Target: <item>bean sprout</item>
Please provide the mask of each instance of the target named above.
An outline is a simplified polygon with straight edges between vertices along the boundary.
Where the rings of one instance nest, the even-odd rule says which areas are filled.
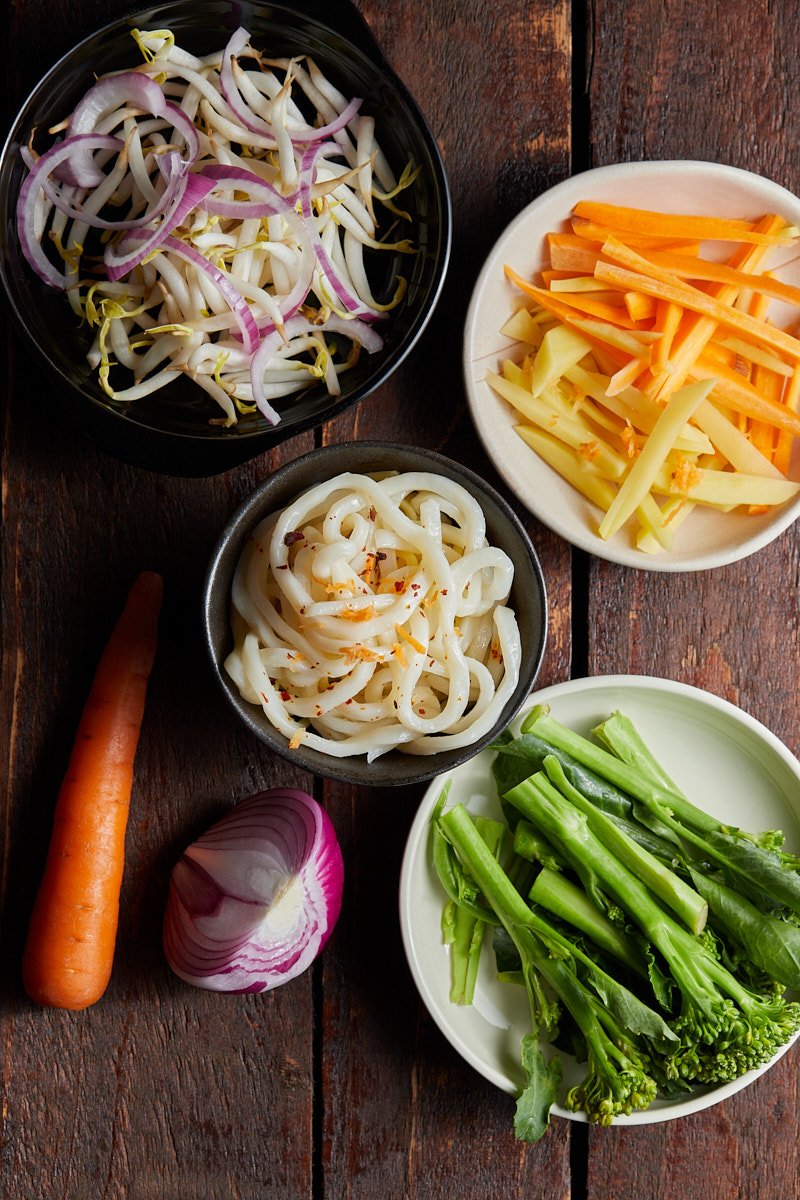
[[[397,181],[376,141],[374,119],[362,111],[362,100],[343,97],[310,58],[269,60],[251,45],[249,32],[239,28],[221,51],[199,59],[179,48],[169,30],[132,33],[146,61],[134,69],[101,77],[79,102],[69,120],[54,128],[59,138],[40,156],[28,145],[22,152],[28,171],[18,202],[18,231],[26,260],[46,283],[65,292],[74,310],[97,330],[89,358],[107,395],[122,403],[148,395],[182,375],[193,379],[223,411],[212,423],[234,425],[242,413],[259,410],[273,425],[281,419],[271,400],[289,400],[321,380],[331,397],[341,393],[340,376],[384,344],[375,326],[403,295],[402,279],[389,303],[379,303],[369,285],[367,259],[374,249],[413,254],[413,244],[378,233],[374,213],[379,204],[396,219],[408,219],[391,201],[415,176],[409,166]],[[202,355],[186,353],[188,339],[209,349]]]

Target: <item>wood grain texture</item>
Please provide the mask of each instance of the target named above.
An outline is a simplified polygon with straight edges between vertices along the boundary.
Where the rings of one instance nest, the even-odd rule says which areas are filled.
[[[682,1],[620,6],[603,0],[593,4],[589,132],[593,165],[643,158],[697,158],[725,162],[763,174],[796,191],[800,177],[797,146],[800,124],[793,93],[800,36],[796,21],[788,20],[791,5],[735,2],[705,7],[700,21],[696,6]],[[589,667],[592,674],[628,672],[671,678],[704,688],[744,708],[776,733],[796,754],[800,745],[798,610],[798,533],[792,529],[756,556],[723,569],[691,575],[664,576],[593,562],[589,574]],[[767,1200],[800,1196],[797,1156],[800,1110],[797,1100],[798,1047],[794,1047],[766,1078],[725,1103],[683,1121],[644,1129],[592,1132],[589,1144],[588,1195],[591,1200],[716,1196]]]
[[[316,443],[367,437],[430,446],[475,468],[508,497],[471,429],[460,376],[461,330],[470,291],[485,254],[509,218],[577,165],[648,157],[705,157],[756,169],[793,188],[800,182],[800,117],[795,103],[800,37],[792,0],[690,4],[688,0],[619,1],[513,0],[361,0],[360,7],[394,67],[417,98],[443,150],[454,203],[454,251],[442,299],[414,354],[375,396],[330,425],[228,474],[208,480],[176,480],[129,468],[100,454],[74,431],[11,335],[5,337],[7,385],[0,398],[2,490],[0,716],[0,909],[2,1084],[0,1115],[0,1195],[11,1200],[332,1200],[439,1200],[525,1197],[529,1200],[798,1200],[798,1050],[749,1090],[690,1120],[647,1128],[594,1130],[557,1120],[539,1146],[520,1147],[511,1134],[513,1101],[477,1076],[445,1041],[418,999],[401,947],[396,892],[405,837],[423,790],[324,786],[269,754],[238,724],[215,687],[202,645],[199,594],[206,562],[224,522],[263,477]],[[523,513],[535,541],[549,593],[549,639],[540,679],[544,686],[587,671],[651,673],[693,682],[739,704],[800,750],[797,533],[791,530],[754,560],[699,577],[648,575],[587,559]],[[137,764],[117,958],[109,991],[97,1007],[79,1015],[34,1009],[21,990],[19,963],[56,793],[98,654],[132,579],[144,567],[164,573],[167,595]],[[315,969],[265,997],[222,997],[190,988],[171,976],[160,950],[160,932],[169,871],[184,846],[235,800],[278,781],[313,790],[326,801],[343,845],[347,882],[341,921]],[[5,84],[8,118],[47,64],[92,28],[129,7],[120,0],[29,0],[10,9],[11,50]],[[587,112],[572,113],[572,24],[587,53]]]

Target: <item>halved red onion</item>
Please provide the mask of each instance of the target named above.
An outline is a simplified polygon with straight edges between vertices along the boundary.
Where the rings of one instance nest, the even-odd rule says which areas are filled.
[[[184,981],[209,990],[242,993],[264,992],[292,979],[307,969],[324,947],[340,914],[345,873],[341,851],[331,819],[314,799],[300,790],[275,788],[252,796],[235,807],[186,850],[172,872],[163,932],[164,951],[170,967]]]
[[[40,189],[51,174],[79,150],[90,156],[97,150],[107,150],[118,151],[122,149],[122,141],[109,135],[90,134],[71,138],[57,144],[45,152],[32,167],[22,184],[17,205],[17,229],[23,255],[37,275],[50,286],[64,291],[67,286],[66,276],[51,263],[35,233],[35,209]]]

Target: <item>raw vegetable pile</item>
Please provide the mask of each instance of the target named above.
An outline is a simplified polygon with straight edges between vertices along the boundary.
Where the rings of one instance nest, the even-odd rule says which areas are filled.
[[[239,28],[222,50],[201,59],[179,48],[169,30],[132,33],[146,61],[137,68],[101,78],[80,101],[70,117],[49,132],[63,135],[39,158],[30,145],[22,151],[29,173],[20,191],[17,216],[21,246],[30,265],[48,285],[64,291],[74,311],[96,331],[88,357],[106,394],[117,402],[135,401],[186,375],[209,395],[223,413],[211,422],[231,427],[241,414],[259,411],[273,425],[281,419],[273,402],[295,395],[322,381],[331,397],[341,393],[340,375],[354,367],[362,351],[375,354],[384,344],[374,325],[403,297],[403,279],[386,304],[372,295],[364,251],[414,252],[409,240],[379,239],[375,211],[379,203],[394,222],[410,220],[392,201],[415,177],[410,166],[398,182],[375,139],[374,118],[361,112],[361,100],[345,98],[310,58],[271,60],[250,45],[248,31]]]
[[[797,230],[773,214],[751,221],[673,215],[585,201],[576,206],[569,231],[548,234],[549,266],[533,284],[506,266],[506,275],[521,292],[522,305],[503,327],[503,333],[521,343],[522,361],[507,360],[487,381],[524,419],[515,429],[532,449],[600,509],[597,532],[606,540],[628,525],[639,549],[649,554],[672,549],[677,530],[697,505],[757,516],[798,496],[800,485],[788,476],[794,440],[800,433],[800,338],[775,325],[770,305],[782,304],[781,323],[797,321],[800,289],[782,282],[769,271],[776,253],[797,247]],[[713,258],[728,243],[736,247],[723,263]]]
[[[586,1064],[585,1079],[568,1092],[565,1106],[602,1125],[648,1106],[657,1096],[678,1097],[699,1086],[722,1084],[766,1063],[800,1030],[800,1005],[784,997],[784,990],[800,988],[800,859],[782,849],[783,835],[775,830],[757,836],[724,825],[690,802],[667,777],[627,718],[616,712],[593,731],[597,742],[575,734],[540,705],[527,716],[517,739],[508,734],[498,745],[492,773],[508,824],[471,816],[462,804],[446,810],[446,792],[432,813],[433,859],[448,900],[443,916],[444,939],[451,944],[452,1001],[471,1004],[482,944],[493,939],[499,977],[526,986],[532,1030],[522,1041],[522,1062],[527,1082],[517,1102],[515,1129],[518,1138],[535,1142],[545,1133],[561,1079],[561,1060],[545,1050],[549,1043]]]

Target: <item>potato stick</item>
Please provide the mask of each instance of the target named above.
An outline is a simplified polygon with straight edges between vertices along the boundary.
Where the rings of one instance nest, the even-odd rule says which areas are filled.
[[[661,509],[652,495],[648,492],[636,510],[636,516],[643,531],[645,531],[665,550],[671,550],[674,544],[674,531],[668,528]]]
[[[613,485],[603,478],[586,469],[586,462],[576,452],[554,437],[534,427],[525,425],[516,425],[515,430],[524,441],[550,466],[590,501],[605,511],[610,507],[616,493]]]
[[[764,456],[725,414],[718,409],[711,400],[707,399],[700,404],[695,411],[693,420],[698,427],[707,434],[711,441],[734,469],[746,474],[777,478],[781,477],[781,473],[768,458]]]
[[[610,397],[606,391],[608,376],[595,375],[578,365],[565,372],[565,378],[625,421],[629,421],[638,431],[650,435],[663,409],[640,391],[632,387],[627,388],[616,396]],[[697,453],[713,453],[713,447],[707,435],[687,423],[676,440],[676,449]]]
[[[711,262],[702,258],[695,258],[654,250],[645,250],[642,255],[656,265],[663,267],[679,278],[703,281],[725,283],[747,289],[751,289],[765,296],[784,301],[800,307],[800,288],[782,282],[767,272],[754,277],[753,273],[736,269],[726,264]]]
[[[640,505],[644,496],[649,492],[656,473],[672,449],[678,434],[697,406],[708,394],[714,386],[714,379],[707,379],[688,386],[673,394],[665,407],[643,449],[621,486],[613,504],[599,526],[599,535],[606,540],[614,535]]]
[[[559,325],[547,332],[536,355],[531,378],[531,393],[536,396],[559,379],[567,369],[579,363],[592,349],[591,344],[576,330],[566,325]]]
[[[595,437],[592,430],[574,414],[572,419],[554,412],[553,408],[531,396],[529,392],[491,372],[487,372],[486,381],[530,422],[560,438],[568,445],[577,450],[607,478],[618,479],[626,472],[628,465],[625,459],[599,438]]]
[[[794,361],[800,361],[800,341],[779,328],[758,320],[717,300],[712,296],[677,281],[673,284],[649,275],[598,262],[595,271],[597,277],[608,283],[616,284],[622,288],[638,288],[649,295],[678,303],[694,312],[708,317],[717,323],[733,329],[756,341],[790,357]],[[649,270],[661,270],[648,264]]]
[[[795,497],[800,491],[800,484],[788,480],[767,478],[762,476],[752,476],[736,472],[712,470],[696,467],[696,478],[686,493],[693,502],[715,506],[724,505],[734,506],[755,504],[772,506],[785,503]],[[660,494],[674,494],[671,467],[664,463],[658,470],[652,484],[652,490]]]
[[[588,292],[597,294],[595,298],[603,297],[611,298],[606,302],[623,303],[618,293],[609,291],[592,275],[568,275],[546,271],[542,271],[541,276],[543,281],[550,291],[557,293],[564,292]]]
[[[714,399],[737,412],[756,419],[766,420],[778,428],[786,430],[795,436],[800,436],[800,417],[782,404],[778,404],[761,394],[746,380],[741,376],[718,363],[708,364],[702,355],[698,362],[691,368],[690,375],[696,379],[702,379],[713,372],[716,376],[717,381],[714,392]]]
[[[530,312],[526,309],[520,309],[502,326],[501,333],[507,337],[537,347],[539,346],[543,337],[542,326],[534,320]]]
[[[677,240],[718,240],[767,245],[792,245],[797,232],[782,219],[780,231],[768,233],[758,232],[754,221],[655,212],[591,201],[581,201],[574,208],[574,216],[636,234],[650,235]]]
[[[694,504],[683,497],[672,496],[667,498],[661,506],[661,512],[666,528],[672,531],[673,535],[694,510]],[[637,535],[636,543],[638,549],[650,554],[659,553],[663,547],[652,533],[643,527]]]
[[[753,363],[759,363],[776,373],[792,378],[794,372],[792,367],[777,357],[748,342],[733,336],[725,335],[712,339],[708,346],[715,344]]]

